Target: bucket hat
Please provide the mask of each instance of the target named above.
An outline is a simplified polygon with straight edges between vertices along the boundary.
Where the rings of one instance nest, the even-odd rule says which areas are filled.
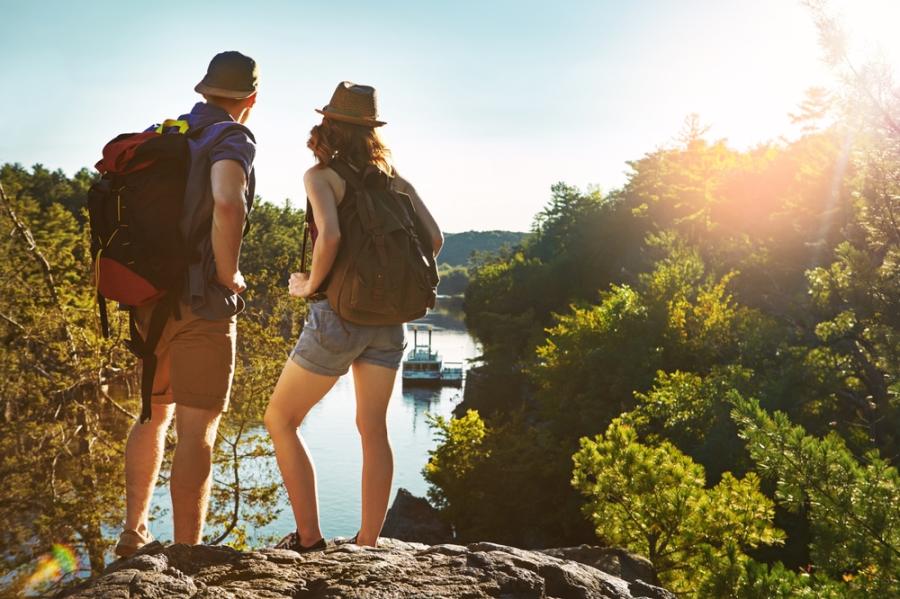
[[[371,127],[379,127],[387,123],[378,119],[376,90],[372,86],[360,85],[347,81],[342,81],[337,87],[329,103],[321,109],[315,109],[318,113],[335,120]]]
[[[256,62],[251,58],[235,51],[226,51],[218,54],[210,61],[206,75],[194,88],[196,92],[201,94],[236,99],[246,98],[257,92],[258,86],[258,70]]]

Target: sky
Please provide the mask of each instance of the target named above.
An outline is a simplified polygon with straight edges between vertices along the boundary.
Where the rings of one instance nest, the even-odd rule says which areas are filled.
[[[314,163],[305,141],[339,80],[374,85],[378,90],[384,137],[391,148],[398,171],[413,183],[445,231],[505,229],[525,231],[550,197],[550,186],[558,181],[610,191],[627,181],[628,161],[675,143],[688,115],[697,113],[712,137],[742,148],[794,136],[788,115],[802,102],[806,88],[831,84],[809,13],[797,0],[469,1],[357,1],[153,2],[33,0],[0,0],[0,162],[36,163],[71,174],[95,163],[105,142],[121,132],[138,130],[188,111],[200,97],[192,91],[214,53],[235,49],[255,58],[261,71],[258,103],[247,123],[257,138],[257,192],[266,201],[304,206],[303,172]],[[900,0],[844,0],[836,3],[860,24],[860,39],[894,38],[889,28],[900,16]]]

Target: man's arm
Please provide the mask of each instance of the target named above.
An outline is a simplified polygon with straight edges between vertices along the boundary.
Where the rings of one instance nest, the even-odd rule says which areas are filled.
[[[217,282],[237,293],[241,292],[247,287],[239,270],[239,258],[246,208],[244,196],[247,184],[247,179],[242,164],[235,160],[224,159],[213,162],[211,169],[211,187],[214,204],[211,235],[212,246],[216,267]]]

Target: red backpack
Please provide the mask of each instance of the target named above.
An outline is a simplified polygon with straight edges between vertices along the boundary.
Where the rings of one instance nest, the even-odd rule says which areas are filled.
[[[103,157],[95,166],[102,176],[88,191],[88,209],[91,233],[91,252],[94,268],[102,332],[109,337],[109,327],[106,299],[118,302],[129,309],[131,338],[128,348],[143,361],[141,423],[150,418],[150,399],[156,366],[155,350],[165,324],[171,315],[178,317],[178,301],[188,265],[192,259],[179,229],[191,160],[186,121],[167,121],[153,131],[122,134],[110,141],[103,149]],[[133,308],[155,303],[146,338],[142,338],[135,325]]]

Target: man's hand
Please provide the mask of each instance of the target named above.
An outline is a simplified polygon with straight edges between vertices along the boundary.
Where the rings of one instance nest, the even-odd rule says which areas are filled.
[[[310,277],[309,273],[298,273],[300,272],[291,274],[289,282],[289,294],[296,297],[307,298],[315,292],[310,285]]]
[[[226,277],[217,276],[217,281],[222,285],[229,289],[233,292],[238,294],[242,292],[246,289],[246,284],[243,276],[241,272],[237,271],[230,279]]]

